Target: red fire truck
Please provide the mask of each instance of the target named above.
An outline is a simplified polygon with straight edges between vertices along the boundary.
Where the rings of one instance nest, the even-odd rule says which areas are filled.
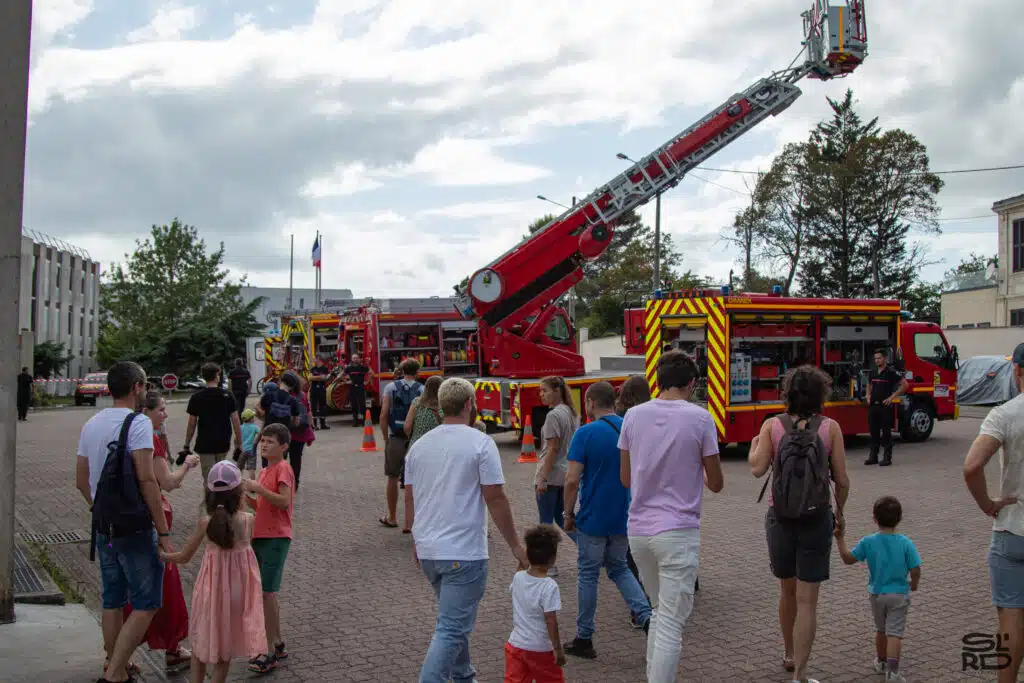
[[[695,357],[702,371],[696,397],[714,417],[722,443],[747,443],[758,433],[763,421],[783,410],[780,386],[782,375],[791,367],[807,364],[816,365],[832,378],[832,391],[824,412],[839,421],[846,435],[868,433],[866,394],[867,374],[873,367],[874,350],[885,349],[911,388],[896,408],[898,428],[906,441],[927,440],[936,421],[958,419],[956,347],[950,347],[937,324],[905,320],[897,300],[814,299],[751,294],[734,296],[724,287],[720,290],[702,290],[653,294],[642,307],[626,310],[626,352],[644,360],[637,369],[645,373],[654,395],[658,394],[656,367],[661,354],[668,349],[682,349]]]

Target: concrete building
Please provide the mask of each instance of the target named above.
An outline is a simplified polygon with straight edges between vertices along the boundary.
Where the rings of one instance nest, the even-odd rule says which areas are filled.
[[[275,317],[272,313],[287,310],[308,310],[316,308],[316,291],[312,289],[304,289],[296,288],[291,290],[292,300],[289,306],[289,289],[265,287],[245,286],[240,290],[243,299],[247,304],[259,297],[266,297],[255,313],[256,320],[265,325],[264,332],[268,333],[280,326],[280,319]],[[330,300],[350,300],[354,297],[352,291],[348,289],[322,289],[320,293],[320,303]]]
[[[1015,345],[1024,340],[1024,194],[994,202],[992,209],[997,216],[996,247],[997,263],[985,271],[956,277],[943,283],[941,306],[941,324],[950,343],[957,345],[961,359],[978,355],[995,355],[1012,352]]]
[[[99,330],[99,287],[101,267],[86,251],[62,241],[31,230],[23,229],[21,243],[20,312],[20,326],[24,347],[50,341],[64,344],[72,356],[65,377],[80,378],[96,368],[95,356]],[[30,357],[22,362],[30,366]]]

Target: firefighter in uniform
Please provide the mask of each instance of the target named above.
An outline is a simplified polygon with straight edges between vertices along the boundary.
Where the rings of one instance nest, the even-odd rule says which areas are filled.
[[[310,388],[311,422],[313,429],[330,429],[326,422],[327,406],[327,385],[331,375],[331,371],[325,359],[321,357],[317,359],[317,364],[311,368]]]
[[[865,465],[891,466],[892,452],[892,431],[894,423],[894,415],[893,402],[907,391],[909,386],[899,371],[888,364],[887,352],[884,348],[874,352],[875,369],[869,375],[867,400],[869,405],[869,425],[871,440],[870,453]],[[881,462],[878,457],[880,445],[884,449]]]

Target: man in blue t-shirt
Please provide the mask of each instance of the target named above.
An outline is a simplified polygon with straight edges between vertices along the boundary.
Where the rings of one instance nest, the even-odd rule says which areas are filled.
[[[651,608],[640,585],[627,564],[628,537],[627,526],[630,492],[621,483],[618,441],[623,419],[615,414],[615,390],[609,382],[597,382],[589,388],[585,397],[585,408],[591,421],[576,431],[571,443],[568,457],[569,465],[564,494],[565,532],[575,532],[578,549],[578,613],[576,638],[564,651],[570,655],[591,659],[597,657],[592,641],[594,631],[599,573],[603,566],[633,613],[636,625],[646,628],[650,620]],[[574,512],[578,496],[580,504],[579,513]]]

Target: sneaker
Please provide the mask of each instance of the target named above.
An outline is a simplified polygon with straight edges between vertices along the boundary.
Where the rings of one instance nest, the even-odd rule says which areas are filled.
[[[884,660],[876,660],[874,663],[874,670],[876,674],[885,674],[887,671],[887,662]]]
[[[886,675],[886,682],[906,683],[906,678],[899,672],[888,672]]]
[[[569,646],[565,647],[565,653],[577,657],[588,659],[594,659],[598,656],[593,646],[591,639],[584,639],[576,638]]]
[[[557,565],[551,565],[546,573],[549,578],[554,578],[558,577],[559,573]]]

